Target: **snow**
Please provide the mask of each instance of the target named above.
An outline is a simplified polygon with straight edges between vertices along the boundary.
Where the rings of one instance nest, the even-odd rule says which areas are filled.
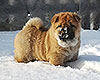
[[[26,63],[18,63],[14,61],[14,57],[13,49],[14,51],[13,43],[15,35],[20,31],[4,32],[0,32],[0,80],[100,80],[100,30],[96,31],[90,30],[92,31],[86,30],[82,30],[81,35],[81,45],[80,49],[79,56],[78,60],[74,62],[66,63],[67,67],[60,66],[56,66],[52,65],[47,62],[38,61]]]

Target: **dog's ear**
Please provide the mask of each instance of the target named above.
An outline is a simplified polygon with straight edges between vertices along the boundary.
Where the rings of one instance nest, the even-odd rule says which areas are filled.
[[[51,18],[51,23],[55,22],[53,23],[55,23],[59,21],[59,16],[55,16],[57,15],[53,16],[52,20]]]
[[[80,22],[81,18],[79,17],[77,13],[74,12],[73,15],[74,19],[78,22]]]

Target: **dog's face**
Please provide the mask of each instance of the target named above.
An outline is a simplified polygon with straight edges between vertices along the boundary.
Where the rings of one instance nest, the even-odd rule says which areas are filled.
[[[63,12],[61,13],[55,14],[52,19],[51,21],[52,27],[52,31],[54,35],[54,37],[58,40],[58,44],[63,47],[75,46],[78,42],[78,40],[80,37],[80,18],[76,13],[68,12]]]

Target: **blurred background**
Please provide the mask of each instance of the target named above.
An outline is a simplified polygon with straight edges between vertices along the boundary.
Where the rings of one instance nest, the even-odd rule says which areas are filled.
[[[60,12],[64,12],[68,11],[72,12],[76,12],[80,15],[81,19],[81,25],[83,29],[91,29],[98,30],[100,27],[100,0],[0,0],[0,31],[11,31],[18,30],[22,29],[23,26],[27,21],[28,20],[32,17],[39,17],[44,21],[44,25],[47,27],[51,26],[50,25],[50,21],[53,15]]]

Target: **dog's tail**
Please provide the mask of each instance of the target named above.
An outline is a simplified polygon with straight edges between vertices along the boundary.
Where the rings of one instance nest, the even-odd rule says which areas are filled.
[[[23,28],[24,30],[26,27],[30,27],[34,26],[38,29],[42,28],[43,26],[43,22],[40,18],[36,17],[32,18],[27,22]]]

